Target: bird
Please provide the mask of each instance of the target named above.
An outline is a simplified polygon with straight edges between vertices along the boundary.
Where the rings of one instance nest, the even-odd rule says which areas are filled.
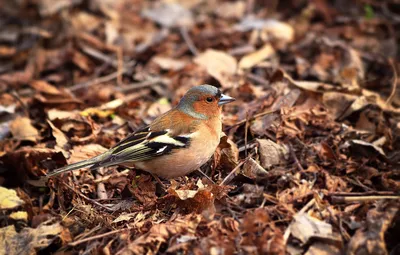
[[[84,168],[95,170],[102,167],[118,166],[134,167],[149,173],[159,180],[158,178],[171,179],[186,175],[198,169],[211,158],[219,144],[222,133],[222,106],[236,100],[231,97],[223,94],[217,87],[206,84],[191,87],[175,107],[158,117],[150,124],[129,135],[107,151],[97,156],[59,168],[47,174],[47,178],[67,172]]]

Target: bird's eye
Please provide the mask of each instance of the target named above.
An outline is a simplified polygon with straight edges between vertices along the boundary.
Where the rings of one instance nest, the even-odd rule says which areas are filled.
[[[207,96],[206,101],[210,103],[213,102],[213,98],[212,97],[208,97]]]

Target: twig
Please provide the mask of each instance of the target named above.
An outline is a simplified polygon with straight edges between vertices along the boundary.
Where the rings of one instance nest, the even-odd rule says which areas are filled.
[[[390,106],[394,97],[396,93],[397,84],[398,78],[395,63],[394,65],[393,59],[389,58],[388,61],[393,71],[393,72],[392,90],[390,96],[387,98],[386,103],[386,104]]]
[[[308,210],[315,204],[315,198],[311,199],[297,214],[301,213],[305,213]],[[291,230],[290,225],[289,225],[286,230],[283,237],[284,241],[284,245],[286,245],[288,239],[291,233]]]
[[[372,191],[368,192],[341,192],[329,193],[329,196],[400,196],[400,193],[393,192],[389,191]]]
[[[165,191],[166,189],[166,187],[162,182],[157,175],[150,173],[153,177],[161,186]]]
[[[110,212],[113,212],[113,210],[107,207],[92,199],[91,199],[85,195],[81,193],[76,191],[74,188],[63,182],[62,184],[64,185],[71,190],[80,196],[85,200],[104,209]]]
[[[104,62],[112,66],[117,69],[118,69],[119,61],[93,48],[86,46],[80,46],[81,50],[85,53],[96,59]],[[136,62],[137,61],[132,60],[124,64],[125,69],[128,70],[133,67]]]
[[[267,87],[269,87],[271,85],[269,81],[258,75],[256,75],[251,73],[247,73],[246,76],[247,78]]]
[[[155,78],[153,79],[152,79],[140,82],[134,83],[129,84],[119,89],[119,91],[123,93],[127,93],[131,91],[131,90],[135,90],[144,88],[152,86],[163,82],[163,79],[159,78]]]
[[[125,231],[132,229],[133,228],[122,228],[124,229],[120,229],[116,230],[101,234],[86,238],[72,242],[67,245],[71,246],[75,246],[89,241],[95,240],[101,238],[107,237],[111,235],[112,235]]]
[[[291,143],[287,144],[289,145],[290,152],[293,158],[294,159],[297,166],[299,170],[303,172],[304,170],[304,169],[300,163],[294,151],[293,147]]]
[[[266,115],[269,114],[276,112],[278,110],[269,110],[256,114],[250,118],[249,117],[248,121],[251,121],[255,119]],[[244,124],[247,120],[245,118],[244,120],[242,120],[230,126],[231,127],[232,127]]]
[[[390,199],[400,199],[400,196],[332,196],[331,199],[332,204],[352,203],[355,202],[362,202],[375,200]]]
[[[181,26],[183,27],[180,27],[180,32],[184,40],[188,46],[189,49],[194,56],[196,56],[198,55],[198,51],[191,38],[190,37],[188,32],[186,28],[186,27]]]
[[[119,87],[122,83],[122,76],[124,67],[123,56],[123,51],[122,47],[118,47],[117,50],[117,64],[118,62],[117,69],[118,73],[117,78],[117,83]]]
[[[107,193],[105,186],[103,182],[98,182],[97,185],[97,195],[99,199],[106,199],[108,198]],[[104,174],[104,169],[103,167],[97,170],[95,175],[96,177],[96,179],[100,179]]]
[[[197,169],[197,171],[207,179],[213,184],[215,184],[215,182],[207,175],[202,171],[200,170],[202,169]]]
[[[117,71],[102,77],[96,78],[93,79],[89,81],[76,84],[69,88],[70,91],[73,92],[77,90],[97,84],[107,82],[111,80],[115,79],[120,75],[126,71],[124,70],[119,70],[121,71]]]
[[[18,93],[16,90],[13,90],[10,94],[20,103],[21,107],[23,110],[26,117],[29,117],[29,110],[26,104],[23,102]]]
[[[248,141],[248,133],[249,123],[248,118],[249,120],[249,115],[247,111],[246,112],[246,116],[245,131],[245,147],[247,147]],[[248,155],[247,150],[245,150],[245,157],[249,156]]]
[[[250,154],[246,159],[241,162],[233,169],[232,170],[224,179],[219,185],[220,186],[224,185],[230,181],[232,176],[238,169],[252,157],[253,157],[254,153],[254,152]]]

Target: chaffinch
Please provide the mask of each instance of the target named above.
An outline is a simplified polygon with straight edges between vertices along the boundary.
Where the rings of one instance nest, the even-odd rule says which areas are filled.
[[[217,147],[219,143],[222,130],[221,113],[221,106],[235,100],[234,98],[225,95],[216,87],[209,85],[200,85],[192,88],[185,94],[176,107],[158,117],[149,125],[131,134],[106,152],[98,156],[57,169],[53,172],[47,175],[52,176],[65,172],[87,167],[91,169],[120,165],[131,167],[135,167],[160,177],[168,179],[186,175],[196,170],[210,159]]]

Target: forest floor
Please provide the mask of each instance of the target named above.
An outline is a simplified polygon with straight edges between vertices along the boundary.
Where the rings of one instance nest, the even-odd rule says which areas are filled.
[[[329,254],[400,254],[400,103],[399,80],[400,4],[396,1],[291,0],[275,1],[159,0],[155,1],[133,0],[36,0],[0,1],[0,239],[0,254]],[[197,173],[171,180],[163,180],[164,188],[149,174],[138,169],[111,167],[94,172],[84,169],[49,178],[43,177],[56,168],[97,155],[173,107],[190,87],[202,84],[212,84],[237,101],[223,107],[223,136],[212,160],[201,168],[212,181]]]

